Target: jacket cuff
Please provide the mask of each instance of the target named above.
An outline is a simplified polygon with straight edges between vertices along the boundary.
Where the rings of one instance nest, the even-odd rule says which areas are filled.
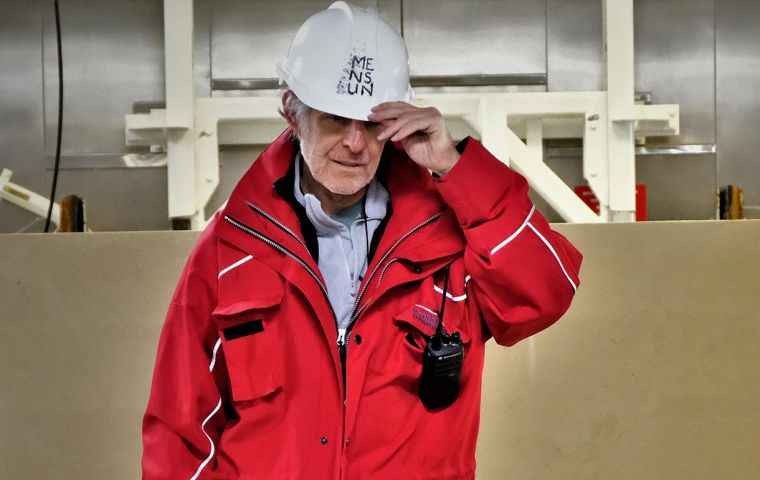
[[[527,196],[528,185],[526,180],[495,157],[479,142],[472,138],[468,138],[460,159],[452,169],[445,175],[434,179],[436,188],[443,199],[453,210],[461,226],[467,228],[510,213],[515,216],[515,221],[529,211],[532,205]]]

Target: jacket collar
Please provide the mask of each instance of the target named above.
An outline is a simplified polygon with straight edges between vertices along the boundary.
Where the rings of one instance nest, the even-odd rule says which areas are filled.
[[[298,145],[288,128],[261,154],[241,179],[233,191],[221,215],[228,216],[261,232],[295,252],[316,268],[315,255],[310,255],[296,239],[255,210],[250,205],[256,206],[298,235],[311,252],[313,248],[303,230],[314,229],[306,219],[305,214],[293,197],[292,186],[293,159]],[[376,249],[381,254],[389,249],[401,237],[426,220],[447,208],[434,186],[433,178],[427,171],[410,160],[400,148],[389,142],[385,147],[377,176],[389,193],[392,213]],[[253,254],[252,249],[261,249],[253,245],[260,243],[248,235],[243,235],[222,218],[215,226],[220,237]],[[450,212],[436,222],[435,230],[440,234],[453,228],[458,230],[455,218]],[[448,245],[443,241],[440,247],[427,252],[432,253],[437,250],[454,252],[463,248],[464,243],[457,241],[455,245]],[[424,244],[433,239],[428,234],[417,239]],[[441,235],[438,239],[451,238],[451,235]]]

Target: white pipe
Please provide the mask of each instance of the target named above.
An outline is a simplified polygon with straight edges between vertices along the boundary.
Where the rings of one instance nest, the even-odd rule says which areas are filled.
[[[42,218],[46,218],[50,200],[19,185],[9,182],[13,172],[4,168],[0,174],[0,199],[5,200],[30,212]],[[54,203],[51,216],[51,222],[57,226],[60,224],[60,204]]]

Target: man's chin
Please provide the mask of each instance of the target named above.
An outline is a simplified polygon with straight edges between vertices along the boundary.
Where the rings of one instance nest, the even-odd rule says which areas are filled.
[[[321,182],[325,188],[333,194],[342,195],[353,195],[359,192],[368,185],[369,181],[364,181],[364,179],[356,180],[338,180],[332,179],[331,181],[325,182]]]
[[[326,186],[329,191],[334,194],[339,195],[344,195],[346,196],[355,194],[362,190],[366,185],[366,184],[358,186],[354,185],[337,185],[329,186],[331,185]]]

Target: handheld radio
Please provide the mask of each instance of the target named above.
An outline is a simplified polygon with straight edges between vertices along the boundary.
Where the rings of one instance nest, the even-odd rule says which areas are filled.
[[[419,390],[419,396],[424,406],[431,410],[444,408],[453,404],[459,394],[459,379],[463,363],[464,349],[459,332],[453,332],[450,336],[443,330],[443,317],[447,294],[449,275],[449,269],[447,265],[444,269],[444,276],[443,297],[435,334],[428,339],[423,355],[423,367]]]

